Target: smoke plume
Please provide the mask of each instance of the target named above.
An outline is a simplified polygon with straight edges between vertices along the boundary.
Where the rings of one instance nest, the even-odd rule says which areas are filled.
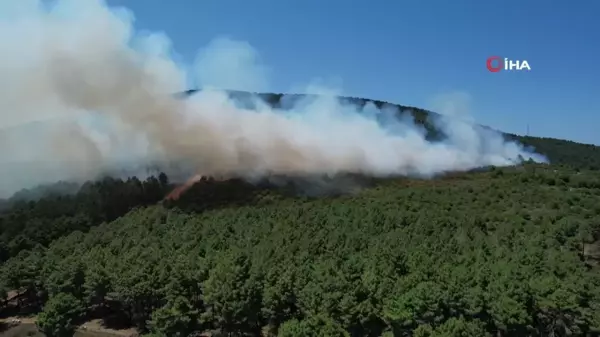
[[[219,89],[261,90],[267,88],[267,67],[262,65],[258,53],[247,43],[223,38],[215,40],[200,52],[192,71],[175,61],[169,39],[162,34],[139,34],[133,29],[133,14],[122,8],[110,8],[101,0],[61,0],[49,4],[40,0],[20,0],[0,3],[0,168],[0,196],[9,194],[18,189],[52,181],[90,179],[110,170],[135,170],[151,164],[165,169],[174,164],[191,169],[204,175],[225,175],[253,178],[268,174],[301,174],[314,175],[344,172],[382,176],[404,174],[428,176],[451,170],[464,170],[485,165],[510,165],[523,159],[545,160],[515,143],[505,142],[500,135],[477,127],[460,119],[443,118],[436,123],[448,137],[441,142],[427,142],[422,130],[411,122],[389,117],[396,112],[369,105],[358,107],[341,103],[329,93],[296,102],[284,112],[256,101],[256,109],[245,109]],[[191,81],[210,88],[184,100],[172,94],[185,90]]]

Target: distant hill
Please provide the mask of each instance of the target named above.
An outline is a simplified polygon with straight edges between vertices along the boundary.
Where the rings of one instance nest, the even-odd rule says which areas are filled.
[[[573,141],[560,139],[540,137],[524,136],[508,133],[503,133],[507,139],[515,140],[526,146],[531,146],[539,153],[544,155],[549,159],[552,164],[565,165],[581,169],[600,169],[600,146],[578,143]],[[424,126],[428,133],[427,135],[428,139],[434,139],[439,135],[430,121],[432,116],[440,116],[437,113],[416,107],[399,105],[383,101],[351,97],[340,97],[341,101],[355,104],[358,106],[363,106],[368,103],[372,103],[379,108],[387,108],[396,109],[401,113],[411,112],[416,123]],[[239,91],[229,91],[230,96],[239,101],[247,104],[251,107],[253,97],[259,97],[266,103],[275,108],[280,108],[284,109],[301,99],[308,97],[310,95],[296,94],[254,93]],[[182,93],[182,96],[189,96],[199,91],[196,88]]]

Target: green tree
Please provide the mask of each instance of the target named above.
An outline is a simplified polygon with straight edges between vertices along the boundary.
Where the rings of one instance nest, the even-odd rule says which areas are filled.
[[[282,325],[279,329],[277,336],[280,337],[350,337],[350,334],[346,331],[338,324],[328,318],[320,317],[310,317],[302,320],[293,319],[285,322]]]
[[[179,296],[169,301],[168,301],[166,305],[154,311],[149,322],[149,328],[156,336],[173,337],[186,337],[192,332],[199,329],[200,325],[198,321],[199,314],[199,310],[193,307],[192,303],[187,298]]]
[[[49,337],[72,337],[75,328],[74,321],[78,319],[84,311],[81,301],[71,294],[65,293],[58,293],[51,297],[44,306],[43,310],[38,316],[36,323],[40,330]]]
[[[260,315],[261,309],[261,297],[260,280],[255,278],[250,272],[251,267],[249,258],[244,252],[237,250],[232,250],[219,255],[214,268],[210,271],[210,275],[204,284],[204,299],[208,309],[204,317],[226,332],[259,332],[261,327]]]

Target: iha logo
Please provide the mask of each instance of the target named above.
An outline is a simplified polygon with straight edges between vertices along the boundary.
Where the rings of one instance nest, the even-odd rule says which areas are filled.
[[[527,60],[511,60],[507,58],[503,58],[498,56],[493,56],[488,58],[486,63],[487,69],[491,72],[498,72],[502,70],[512,71],[515,70],[519,71],[524,70],[531,71],[531,68]]]

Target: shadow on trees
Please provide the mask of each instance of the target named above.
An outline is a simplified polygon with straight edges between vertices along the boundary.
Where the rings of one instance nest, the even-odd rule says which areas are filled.
[[[29,316],[38,313],[42,308],[42,301],[44,298],[43,294],[34,292],[30,290],[20,293],[7,300],[0,307],[0,318]]]
[[[269,192],[269,191],[239,179],[235,179],[223,181],[218,181],[212,180],[204,180],[194,185],[176,200],[165,200],[163,204],[167,207],[176,207],[185,211],[192,212],[199,212],[227,207],[250,205],[258,203],[263,195]]]
[[[314,176],[272,176],[251,182],[243,179],[231,179],[222,181],[211,179],[198,182],[176,200],[164,200],[165,207],[176,207],[187,212],[201,212],[209,210],[231,207],[266,205],[286,199],[302,199],[306,200],[325,197],[333,198],[354,193],[364,188],[375,185],[379,180],[368,176],[351,174],[340,174],[332,177]]]
[[[0,322],[0,333],[3,332],[7,331],[8,330],[12,327],[12,324],[5,322]]]
[[[101,319],[102,325],[103,328],[117,330],[126,329],[133,326],[132,320],[125,307],[120,302],[110,298],[106,298],[104,302],[100,304],[93,305],[87,312],[77,323],[82,324],[89,321],[97,319]]]

